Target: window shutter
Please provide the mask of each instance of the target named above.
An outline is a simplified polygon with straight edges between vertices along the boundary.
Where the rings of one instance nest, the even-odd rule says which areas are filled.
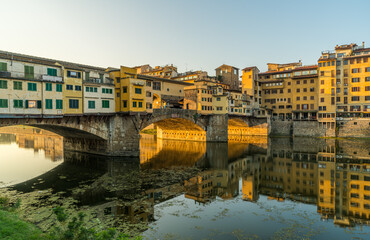
[[[40,108],[38,109],[42,108],[42,101],[38,100],[37,103],[37,108]]]
[[[28,100],[25,100],[25,108],[28,108]]]

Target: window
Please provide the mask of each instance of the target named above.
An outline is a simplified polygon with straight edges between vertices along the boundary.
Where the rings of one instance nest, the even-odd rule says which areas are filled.
[[[75,91],[81,91],[82,89],[82,87],[77,85],[75,85]]]
[[[32,66],[24,66],[25,76],[25,78],[29,79],[33,79],[34,77],[34,67]]]
[[[135,94],[141,94],[142,93],[142,89],[140,88],[135,88]]]
[[[136,108],[137,106],[137,102],[135,101],[133,101],[133,107]]]
[[[88,101],[88,108],[91,109],[95,109],[95,101]]]
[[[109,108],[109,100],[102,100],[102,108]]]
[[[123,87],[122,90],[123,93],[127,93],[127,87]]]
[[[0,62],[0,71],[2,71],[6,72],[7,70],[7,63]]]
[[[359,92],[360,91],[360,87],[352,87],[352,92]]]
[[[221,101],[221,98],[219,97],[217,97],[217,101]]]
[[[324,102],[324,98],[320,98],[320,102]]]
[[[112,94],[113,92],[113,90],[112,89],[102,88],[102,93],[108,94]]]
[[[58,92],[62,92],[62,84],[56,84],[56,91]]]
[[[7,81],[5,80],[0,80],[0,89],[7,89]]]
[[[123,107],[126,108],[127,106],[127,100],[124,100],[123,103]]]
[[[66,85],[66,90],[73,90],[73,85]]]
[[[13,87],[14,90],[22,90],[22,82],[18,81],[14,81],[13,84],[14,84]]]
[[[359,82],[360,82],[360,78],[352,78],[352,83]]]
[[[0,108],[8,108],[8,100],[6,99],[0,99]]]
[[[57,76],[57,70],[52,68],[47,68],[47,75],[52,76]]]
[[[370,77],[365,77],[365,82],[370,82]]]
[[[78,109],[79,107],[79,100],[75,99],[69,99],[69,108],[72,109]]]
[[[67,77],[74,78],[81,78],[81,72],[71,71],[67,71]]]
[[[56,102],[56,109],[63,109],[63,100],[61,100],[57,99]]]
[[[153,90],[161,90],[161,83],[159,82],[153,82]]]
[[[147,81],[146,84],[148,87],[151,87],[151,82]]]
[[[23,100],[13,100],[14,106],[14,108],[23,108]]]
[[[87,81],[91,78],[89,76],[90,72],[85,72],[85,80]]]
[[[28,91],[37,91],[37,87],[36,83],[28,83]]]
[[[370,67],[366,67],[365,70],[365,72],[370,72]]]
[[[352,96],[351,100],[354,101],[359,101],[360,99],[360,97],[358,96]]]
[[[52,99],[45,99],[45,108],[48,109],[52,109]]]
[[[138,102],[139,109],[140,108],[142,108],[142,102]]]
[[[46,83],[45,86],[45,90],[48,91],[52,91],[52,84],[50,83]]]

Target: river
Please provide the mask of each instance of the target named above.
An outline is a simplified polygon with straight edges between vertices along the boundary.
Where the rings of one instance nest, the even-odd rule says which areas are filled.
[[[0,195],[5,195],[14,201],[21,199],[20,215],[25,219],[34,223],[44,230],[48,230],[54,225],[55,219],[51,214],[53,207],[64,206],[71,215],[86,212],[89,226],[113,227],[133,235],[141,234],[145,239],[349,239],[368,239],[370,231],[370,141],[365,139],[269,138],[260,137],[234,138],[228,143],[212,143],[164,140],[157,139],[151,135],[142,135],[140,146],[140,158],[114,158],[63,151],[63,137],[41,129],[22,127],[0,128]]]

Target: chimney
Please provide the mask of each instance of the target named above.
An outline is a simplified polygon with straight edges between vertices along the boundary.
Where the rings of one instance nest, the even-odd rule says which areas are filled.
[[[365,47],[365,42],[363,40],[362,45],[364,49]]]

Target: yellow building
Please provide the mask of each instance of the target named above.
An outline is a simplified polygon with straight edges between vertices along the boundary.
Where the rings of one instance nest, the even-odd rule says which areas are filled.
[[[189,72],[181,73],[176,76],[177,77],[172,78],[172,79],[180,81],[188,82],[189,83],[193,83],[193,85],[195,81],[201,80],[205,79],[210,78],[207,73],[208,72],[202,71],[191,71]]]
[[[132,68],[121,66],[120,69],[109,69],[110,78],[114,79],[115,87],[115,106],[116,112],[146,112],[146,106],[145,87],[146,81],[137,78],[137,70],[134,68]]]
[[[317,120],[318,104],[318,85],[317,64],[312,66],[308,66],[300,67],[295,68],[292,72],[292,92],[293,120]]]
[[[370,48],[365,48],[364,42],[362,46],[357,46],[356,44],[336,45],[335,50],[323,51],[321,56],[318,61],[319,69],[318,68],[320,85],[319,98],[319,121],[329,125],[334,129],[336,117],[370,117],[370,65],[369,61],[370,53]]]
[[[157,66],[153,68],[149,66],[148,68],[146,65],[138,67],[135,68],[139,69],[138,74],[152,76],[157,77],[170,79],[176,77],[177,75],[177,67],[173,66],[173,64],[169,65],[161,66]]]
[[[184,100],[184,109],[195,110],[199,113],[204,115],[211,114],[224,114],[228,113],[228,93],[225,93],[222,87],[217,85],[217,83],[210,81],[205,80],[195,81],[195,85],[184,88],[185,95]]]

